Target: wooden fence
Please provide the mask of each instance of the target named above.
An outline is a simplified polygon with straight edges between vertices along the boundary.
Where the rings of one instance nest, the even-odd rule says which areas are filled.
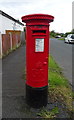
[[[2,54],[6,54],[7,52],[8,50],[9,52],[10,47],[11,49],[10,42],[10,35],[4,34],[2,34]]]
[[[7,54],[8,52],[13,50],[15,48],[19,46],[21,42],[20,34],[0,34],[0,56]],[[2,49],[2,50],[1,51],[1,49]]]

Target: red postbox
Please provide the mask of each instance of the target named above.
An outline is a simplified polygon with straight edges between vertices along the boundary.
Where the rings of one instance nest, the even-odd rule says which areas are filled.
[[[46,105],[47,103],[47,99],[48,83],[48,63],[49,47],[49,23],[53,21],[54,17],[50,15],[44,14],[34,14],[30,15],[27,15],[22,17],[22,21],[26,23],[26,100],[29,105],[33,107],[41,107]]]

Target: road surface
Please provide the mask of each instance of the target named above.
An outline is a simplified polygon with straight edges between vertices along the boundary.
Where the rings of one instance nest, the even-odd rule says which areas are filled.
[[[73,66],[72,61],[72,54],[74,46],[74,45],[70,44],[67,44],[63,42],[65,41],[54,39],[50,39],[50,53],[54,58],[56,62],[57,62],[62,69],[63,71],[64,76],[68,79],[69,83],[72,85],[73,82],[72,81],[73,76],[72,71],[72,64]]]

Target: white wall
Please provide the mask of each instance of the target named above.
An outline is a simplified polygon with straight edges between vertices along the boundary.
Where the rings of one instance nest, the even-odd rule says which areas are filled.
[[[2,31],[2,15],[0,13],[0,34]]]
[[[74,0],[72,3],[72,29],[74,29]]]
[[[0,59],[2,55],[2,37],[0,32]]]
[[[8,18],[4,16],[3,17],[0,13],[0,30],[1,34],[5,34],[5,30],[18,30],[23,31],[23,26],[17,23],[16,23],[12,20],[11,20]]]

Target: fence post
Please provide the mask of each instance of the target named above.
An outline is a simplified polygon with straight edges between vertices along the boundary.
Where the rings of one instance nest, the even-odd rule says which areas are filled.
[[[16,47],[18,47],[18,35],[16,33]]]
[[[0,32],[0,59],[2,56],[2,36]]]
[[[10,45],[12,51],[12,34],[10,33],[9,32],[10,36]]]

